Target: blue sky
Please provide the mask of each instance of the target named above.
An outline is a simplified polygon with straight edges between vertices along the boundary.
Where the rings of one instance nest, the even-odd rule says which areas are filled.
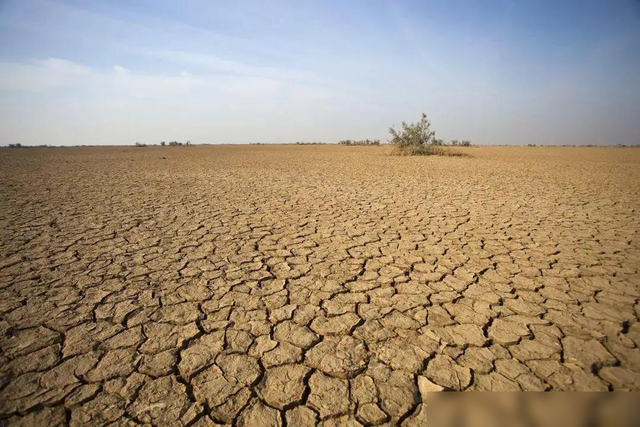
[[[640,144],[640,0],[558,1],[535,0],[401,1],[132,1],[0,0],[0,144],[125,144],[178,140],[199,143],[226,143],[318,141],[335,142],[341,139],[378,138],[388,140],[388,126],[418,119],[421,112],[427,113],[439,137],[466,139],[478,144]]]

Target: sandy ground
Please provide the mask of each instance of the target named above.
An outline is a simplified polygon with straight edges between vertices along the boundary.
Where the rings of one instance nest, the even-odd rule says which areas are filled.
[[[243,146],[239,147],[104,148],[0,150],[0,424],[19,425],[197,425],[231,424],[255,426],[288,425],[425,425],[425,392],[433,390],[640,390],[640,149],[568,148],[469,148],[470,157],[397,158],[386,155],[386,147]]]

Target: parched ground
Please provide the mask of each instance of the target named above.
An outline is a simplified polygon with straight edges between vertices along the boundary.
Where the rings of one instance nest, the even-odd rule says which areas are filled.
[[[469,148],[470,157],[401,158],[388,156],[385,148],[310,146],[242,146],[236,147],[114,148],[0,150],[0,425],[196,425],[234,424],[239,426],[384,425],[420,426],[426,424],[426,392],[434,390],[640,390],[640,149],[568,148]]]

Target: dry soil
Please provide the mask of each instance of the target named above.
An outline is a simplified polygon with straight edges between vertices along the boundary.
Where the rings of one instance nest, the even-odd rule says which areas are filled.
[[[374,425],[425,425],[427,391],[437,390],[640,390],[640,148],[468,148],[469,157],[402,158],[389,156],[385,147],[281,146],[18,149],[0,151],[0,425],[237,425],[241,426]]]

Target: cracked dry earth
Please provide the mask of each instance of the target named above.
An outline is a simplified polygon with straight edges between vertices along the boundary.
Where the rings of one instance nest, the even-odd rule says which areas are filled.
[[[242,146],[230,147],[33,149],[0,151],[0,423],[7,425],[127,425],[206,426],[229,424],[241,426],[382,425],[423,426],[426,422],[426,392],[441,390],[640,390],[640,222],[640,149],[471,147],[468,158],[401,158],[388,156],[385,148],[348,147]]]

